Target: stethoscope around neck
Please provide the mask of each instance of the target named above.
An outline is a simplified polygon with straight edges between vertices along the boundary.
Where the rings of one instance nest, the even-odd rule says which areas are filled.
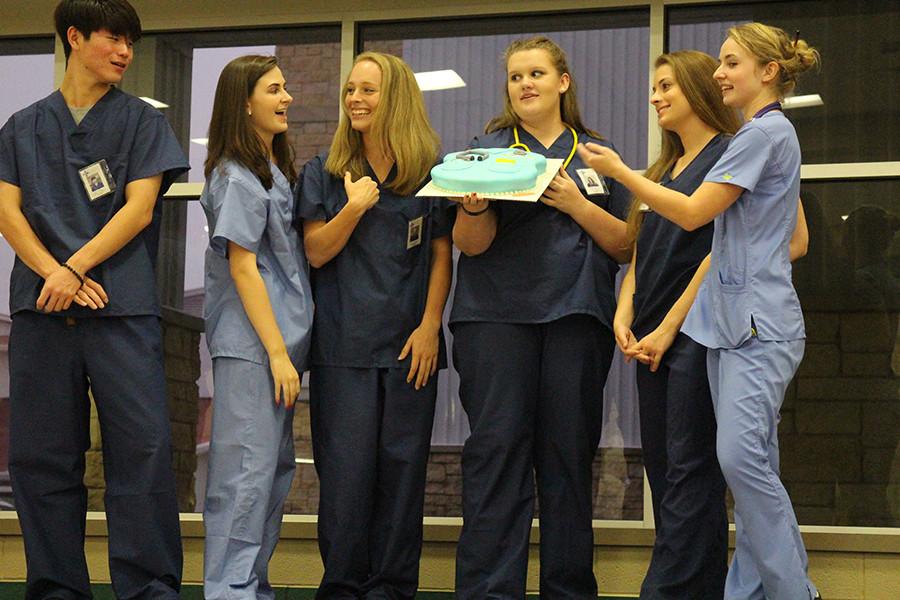
[[[573,157],[576,151],[578,140],[577,132],[571,126],[566,125],[567,129],[573,134],[573,142],[571,150],[562,166],[563,170],[567,168]],[[515,143],[509,146],[510,149],[520,148],[527,152],[531,152],[529,147],[520,141],[517,125],[513,129]]]

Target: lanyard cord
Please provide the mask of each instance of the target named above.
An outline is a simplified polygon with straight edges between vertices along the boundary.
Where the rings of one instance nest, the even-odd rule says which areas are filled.
[[[566,169],[575,154],[578,142],[578,136],[576,131],[572,127],[567,125],[567,127],[573,136],[573,143],[571,151],[563,164],[562,168]],[[514,126],[514,137],[515,143],[508,147],[511,148],[521,148],[530,153],[530,148],[525,144],[520,142],[517,126]]]
[[[782,111],[782,105],[779,101],[775,101],[765,106],[758,111],[751,119],[751,120],[759,118],[768,113],[775,110]]]

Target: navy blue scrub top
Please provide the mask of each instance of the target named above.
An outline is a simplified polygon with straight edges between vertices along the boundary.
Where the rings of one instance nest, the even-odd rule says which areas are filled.
[[[631,328],[636,337],[641,338],[656,329],[687,287],[702,260],[709,254],[713,235],[713,222],[691,232],[687,231],[656,213],[651,211],[645,214],[637,241],[637,261],[635,275],[635,292],[633,297],[634,319]],[[673,180],[669,171],[662,178],[659,184],[690,196],[702,184],[706,175],[724,153],[731,137],[723,134],[716,135],[679,175]]]
[[[412,331],[420,325],[426,302],[431,259],[431,241],[449,235],[452,229],[452,211],[447,200],[399,195],[379,182],[380,199],[360,220],[342,251],[320,268],[311,270],[315,310],[311,361],[312,365],[370,368],[401,367],[397,358]],[[335,177],[325,170],[327,153],[316,157],[304,166],[295,193],[295,225],[302,233],[302,220],[331,221],[348,202],[343,179]],[[407,250],[410,222],[422,217],[421,243]],[[446,353],[441,336],[439,365],[446,367]],[[397,174],[393,167],[386,181],[391,181]],[[378,183],[377,177],[370,171],[366,174]]]
[[[132,181],[163,174],[160,198],[177,177],[190,169],[179,143],[163,115],[145,102],[112,87],[89,111],[77,126],[59,90],[14,114],[0,131],[0,179],[21,188],[21,209],[34,232],[54,258],[63,262],[95,236],[125,203],[125,187]],[[155,271],[162,203],[156,202],[152,223],[115,254],[91,270],[89,275],[104,287],[109,297],[109,304],[99,311],[72,304],[70,309],[53,314],[73,317],[159,315]],[[36,311],[35,305],[44,281],[17,257],[11,274],[10,293],[10,315],[22,310]],[[104,158],[117,185],[115,192],[91,202],[79,176],[79,170]]]
[[[461,254],[458,262],[456,287],[450,323],[481,321],[508,323],[545,323],[573,314],[590,314],[611,328],[615,305],[614,294],[615,276],[619,267],[570,216],[540,202],[495,201],[490,204],[498,217],[497,233],[491,245],[483,254],[470,257]],[[566,170],[586,197],[618,218],[625,219],[631,194],[615,180],[605,178],[610,194],[587,195],[576,170],[587,168],[576,152]],[[575,141],[568,128],[548,149],[520,126],[519,138],[530,150],[551,158],[567,159]],[[504,129],[472,139],[470,147],[507,147],[514,143],[512,129]],[[581,143],[593,142],[612,148],[609,142],[595,139],[582,132],[578,137]]]

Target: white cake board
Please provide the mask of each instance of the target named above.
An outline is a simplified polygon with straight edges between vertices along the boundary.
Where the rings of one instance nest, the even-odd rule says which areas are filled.
[[[526,202],[537,202],[561,167],[564,159],[547,159],[546,171],[537,178],[535,185],[531,189],[508,193],[479,193],[480,198],[492,200],[502,200]],[[435,185],[432,180],[415,195],[419,197],[431,197],[462,198],[466,193],[446,190]]]

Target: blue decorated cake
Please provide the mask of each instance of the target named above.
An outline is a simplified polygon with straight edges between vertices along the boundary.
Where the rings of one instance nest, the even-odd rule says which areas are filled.
[[[495,194],[517,192],[533,188],[538,177],[546,171],[546,158],[542,155],[517,148],[480,148],[447,154],[442,163],[431,169],[431,176],[434,184],[442,189],[455,192],[471,192]]]

